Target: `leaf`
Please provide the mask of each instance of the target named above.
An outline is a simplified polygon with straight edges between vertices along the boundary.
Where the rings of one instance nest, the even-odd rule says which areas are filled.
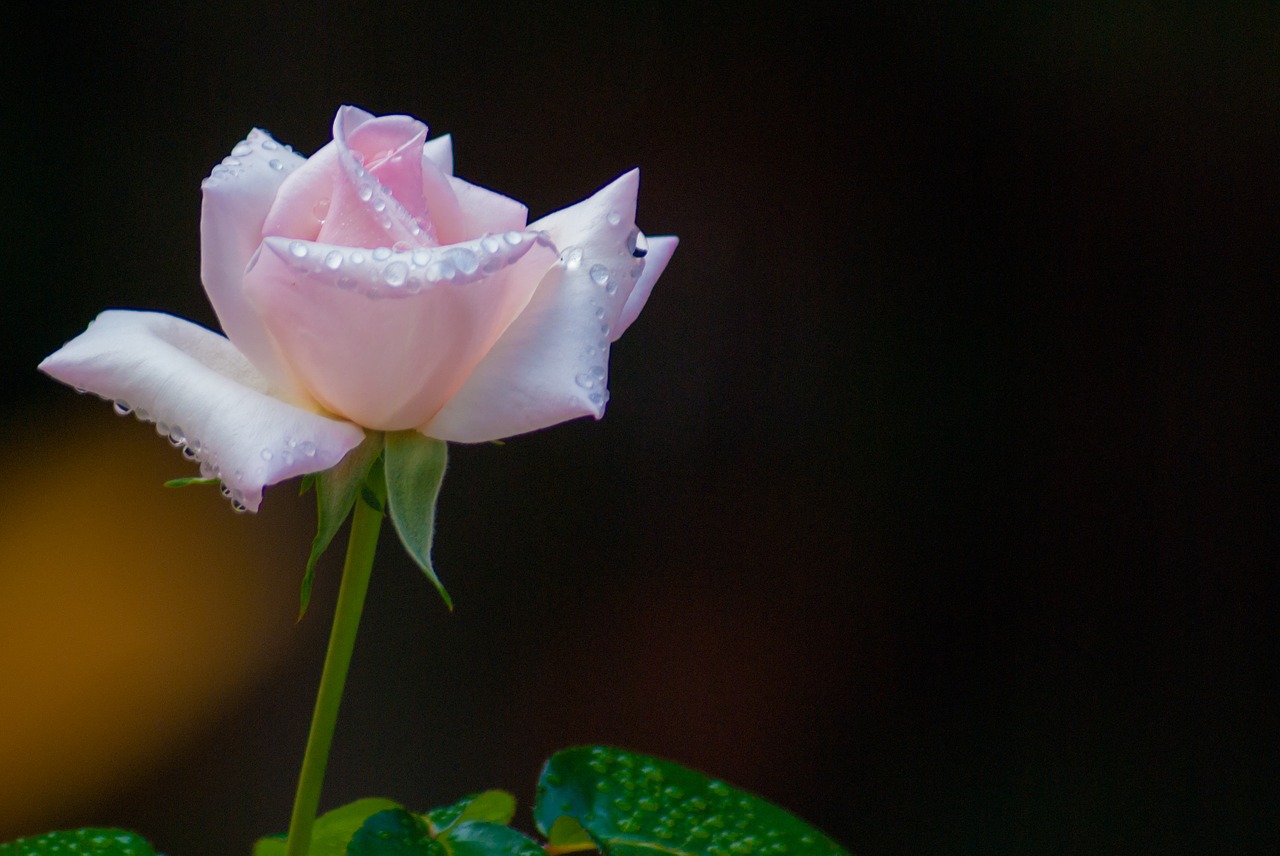
[[[534,814],[538,830],[549,837],[548,853],[564,853],[585,849],[579,834],[560,818],[568,816],[581,825],[604,856],[709,856],[713,854],[750,853],[759,856],[784,853],[811,856],[848,856],[846,849],[784,810],[757,797],[674,763],[607,747],[575,747],[553,755],[540,776]]]
[[[359,828],[373,815],[389,809],[399,809],[400,805],[393,801],[381,798],[364,798],[329,811],[317,818],[313,826],[311,842],[307,856],[344,856],[349,843]],[[283,856],[287,849],[287,834],[278,834],[259,839],[254,848],[253,856]]]
[[[510,793],[499,790],[490,790],[477,794],[468,796],[451,805],[434,809],[424,815],[433,834],[439,835],[443,831],[464,822],[473,821],[486,821],[505,825],[511,821],[515,814],[516,800]]]
[[[546,856],[546,852],[539,844],[517,831],[499,823],[486,821],[464,821],[440,834],[437,839],[449,856]]]
[[[214,485],[218,484],[220,480],[216,478],[188,477],[171,479],[163,483],[163,486],[169,488],[177,488],[202,485]]]
[[[431,555],[436,505],[447,462],[447,447],[444,441],[426,437],[415,431],[387,433],[385,467],[388,505],[391,517],[403,545],[437,589],[448,607],[452,610],[452,601],[433,569]]]
[[[318,516],[317,532],[313,541],[300,592],[299,620],[305,615],[312,591],[316,564],[352,510],[357,495],[362,488],[382,448],[382,434],[370,431],[364,441],[349,453],[334,467],[315,475]]]
[[[0,844],[0,856],[69,856],[76,854],[92,854],[96,856],[155,856],[155,852],[151,845],[138,835],[120,829],[104,828],[87,828],[75,830],[53,832],[21,839],[5,844]]]
[[[404,809],[394,808],[375,813],[366,820],[351,838],[346,850],[346,856],[441,856],[443,849],[431,836],[424,821]]]

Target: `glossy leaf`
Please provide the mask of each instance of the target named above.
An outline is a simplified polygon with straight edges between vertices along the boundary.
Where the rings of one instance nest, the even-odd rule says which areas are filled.
[[[318,525],[305,572],[300,594],[299,620],[304,615],[308,607],[314,580],[314,573],[316,564],[352,510],[357,496],[362,489],[378,456],[382,451],[382,434],[370,431],[364,442],[348,453],[337,466],[314,475],[318,512]]]
[[[136,834],[119,829],[103,828],[88,828],[84,829],[54,832],[21,839],[5,844],[0,844],[0,856],[75,856],[79,854],[91,854],[95,856],[155,856],[155,852],[149,843]]]
[[[499,823],[484,821],[465,821],[453,826],[438,836],[437,840],[449,856],[546,856],[544,849],[537,843],[517,831]]]
[[[444,848],[431,837],[425,821],[403,809],[397,808],[382,811],[369,816],[352,837],[346,849],[347,856],[444,856]]]
[[[465,797],[454,804],[431,810],[424,816],[433,834],[439,835],[443,831],[468,821],[485,821],[504,825],[510,823],[515,814],[516,800],[511,794],[500,790],[491,790]]]
[[[744,853],[765,856],[784,853],[811,856],[848,856],[847,852],[833,841],[784,810],[757,797],[674,763],[607,747],[577,747],[557,753],[547,763],[540,778],[534,814],[539,831],[548,836],[558,830],[561,839],[551,838],[550,851],[563,853],[584,848],[571,826],[556,822],[565,815],[577,821],[605,856],[709,856]]]
[[[393,801],[381,798],[364,798],[329,811],[317,818],[313,827],[311,843],[308,856],[344,856],[352,837],[372,815],[391,809],[399,809],[400,805]],[[262,838],[255,845],[253,856],[283,856],[287,848],[287,835],[281,834]]]
[[[403,545],[438,590],[448,607],[452,609],[451,599],[433,569],[431,555],[437,501],[447,462],[447,445],[442,441],[427,437],[415,431],[401,431],[386,434],[385,468],[388,505],[391,517]]]

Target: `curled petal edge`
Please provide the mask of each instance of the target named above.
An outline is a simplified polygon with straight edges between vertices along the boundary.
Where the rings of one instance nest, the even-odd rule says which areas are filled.
[[[116,402],[118,411],[152,423],[190,458],[199,461],[203,476],[220,479],[231,499],[251,512],[259,508],[264,487],[293,477],[330,469],[365,438],[361,427],[294,406],[267,393],[269,383],[227,339],[190,322],[166,314],[113,310],[101,313],[88,329],[41,362],[39,369],[70,386]]]

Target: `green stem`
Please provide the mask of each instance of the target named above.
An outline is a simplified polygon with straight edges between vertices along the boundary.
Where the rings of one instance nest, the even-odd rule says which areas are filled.
[[[306,856],[311,842],[312,829],[317,813],[325,771],[375,555],[382,514],[358,498],[355,507],[341,583],[328,646],[299,780],[289,828],[286,856]],[[385,502],[384,496],[378,495],[379,501]]]

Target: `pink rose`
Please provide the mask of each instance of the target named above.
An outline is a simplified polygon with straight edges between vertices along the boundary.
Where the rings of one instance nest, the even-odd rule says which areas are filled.
[[[441,440],[479,442],[527,432],[577,417],[604,413],[609,347],[638,315],[677,244],[673,237],[647,239],[634,226],[638,171],[628,172],[584,201],[527,225],[524,205],[453,176],[450,137],[426,140],[427,126],[407,116],[376,116],[344,106],[335,117],[332,142],[306,160],[256,129],[203,182],[202,279],[227,338],[171,316],[130,311],[106,311],[79,336],[42,362],[39,368],[65,383],[115,401],[118,410],[152,421],[242,505],[256,511],[265,485],[333,467],[372,430],[414,430]]]

